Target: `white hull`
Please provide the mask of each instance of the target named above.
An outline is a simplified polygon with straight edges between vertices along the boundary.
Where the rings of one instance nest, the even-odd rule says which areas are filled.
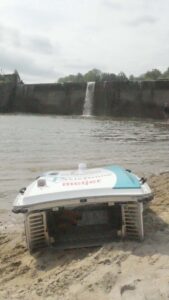
[[[153,195],[148,185],[143,178],[141,179],[129,171],[116,166],[93,169],[83,169],[67,171],[52,171],[42,175],[25,189],[22,189],[16,198],[13,205],[13,213],[25,213],[25,229],[28,248],[30,250],[49,245],[53,245],[57,248],[69,248],[100,245],[116,238],[120,234],[120,238],[132,238],[141,240],[144,238],[143,217],[143,203],[152,199]]]
[[[13,207],[13,212],[23,212],[37,210],[50,209],[55,207],[72,206],[80,204],[82,205],[86,204],[99,203],[125,202],[134,201],[148,200],[152,198],[152,193],[147,183],[141,181],[137,176],[122,169],[117,169],[121,176],[123,176],[124,186],[122,186],[118,181],[118,174],[108,169],[103,168],[84,170],[80,172],[78,171],[72,171],[48,172],[36,180],[30,185],[27,188],[24,192],[19,193],[14,202]]]

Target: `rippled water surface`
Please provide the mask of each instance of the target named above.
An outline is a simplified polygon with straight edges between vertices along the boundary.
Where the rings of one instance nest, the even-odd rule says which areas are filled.
[[[14,198],[20,188],[26,185],[31,181],[39,174],[48,170],[76,168],[79,162],[86,162],[89,167],[111,164],[118,164],[131,169],[139,175],[157,173],[169,170],[169,124],[163,122],[139,120],[140,121],[126,120],[120,120],[89,118],[73,117],[66,117],[26,115],[0,115],[0,208],[10,208]]]

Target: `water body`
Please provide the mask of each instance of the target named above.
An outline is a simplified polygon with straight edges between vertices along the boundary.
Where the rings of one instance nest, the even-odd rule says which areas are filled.
[[[38,175],[48,170],[76,168],[79,162],[86,162],[88,167],[99,166],[111,164],[118,164],[134,171],[139,175],[148,175],[169,170],[169,124],[163,122],[139,120],[118,120],[106,119],[73,117],[24,115],[0,115],[0,208],[10,209],[14,198],[20,188],[27,185]]]

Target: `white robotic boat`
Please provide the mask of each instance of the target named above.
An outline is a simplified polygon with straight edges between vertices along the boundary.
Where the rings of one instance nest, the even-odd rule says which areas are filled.
[[[99,168],[87,169],[85,164],[80,164],[78,170],[60,171],[51,171],[46,173],[39,177],[26,188],[21,189],[13,204],[13,213],[23,213],[25,216],[25,228],[27,244],[29,250],[51,245],[61,249],[68,248],[86,247],[100,245],[104,243],[112,241],[120,236],[122,237],[138,239],[142,240],[144,238],[143,217],[143,204],[153,199],[153,195],[145,179],[138,177],[130,171],[115,165]]]

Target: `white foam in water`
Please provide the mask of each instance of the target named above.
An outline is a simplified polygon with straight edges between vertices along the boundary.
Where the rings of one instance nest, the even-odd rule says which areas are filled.
[[[94,96],[95,86],[95,82],[88,82],[87,85],[85,98],[83,112],[83,116],[92,116],[93,102]]]

